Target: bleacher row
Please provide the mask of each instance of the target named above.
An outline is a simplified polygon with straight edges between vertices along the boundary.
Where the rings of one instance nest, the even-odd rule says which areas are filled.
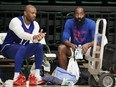
[[[40,6],[36,5],[36,6],[38,10],[37,17],[36,21],[39,22],[41,28],[43,28],[46,33],[47,31],[46,40],[47,44],[49,45],[52,50],[53,51],[57,51],[57,49],[58,45],[62,43],[61,40],[63,29],[66,19],[73,17],[73,12],[71,11],[73,11],[75,7],[67,6],[65,7],[64,5],[64,10],[62,6]],[[92,9],[90,5],[90,7],[85,7],[87,6],[83,7],[87,10],[86,15],[87,13],[86,17],[88,17],[96,21],[98,17],[99,18],[104,18],[106,19],[108,23],[107,24],[107,28],[106,32],[107,31],[106,35],[108,39],[109,42],[112,43],[116,43],[116,7],[92,7]],[[21,5],[17,6],[18,5],[13,6],[1,5],[0,8],[0,32],[7,32],[8,26],[9,23],[12,18],[20,15],[23,14],[23,7],[25,6]]]
[[[116,5],[116,0],[1,0],[0,3],[2,5],[12,5],[15,4],[13,5],[19,4],[19,5],[23,4],[21,5],[30,4],[37,4],[35,5],[39,4],[43,4],[46,5],[44,4],[49,5],[88,5],[86,6],[90,5],[94,6],[95,5],[99,5],[97,6],[102,5],[100,6],[106,5],[104,6],[109,5]]]

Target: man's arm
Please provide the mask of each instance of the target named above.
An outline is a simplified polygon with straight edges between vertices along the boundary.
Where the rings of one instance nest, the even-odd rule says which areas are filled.
[[[74,44],[67,40],[63,43],[66,45],[66,46],[72,48],[73,50],[77,48],[77,45]]]
[[[84,55],[90,47],[93,47],[94,43],[94,38],[95,34],[96,24],[94,21],[92,21],[88,24],[90,24],[89,27],[90,31],[89,29],[91,36],[91,37],[93,41],[87,43],[83,45],[82,46],[82,51]]]
[[[43,33],[39,34],[34,34],[26,33],[23,29],[21,25],[22,25],[18,18],[13,18],[10,23],[9,26],[9,27],[19,38],[27,40],[30,40],[36,43],[37,42],[41,40],[45,35],[41,34]],[[37,33],[39,33],[38,31]],[[38,30],[39,30],[39,29],[38,28]]]
[[[22,39],[29,40],[33,41],[33,37],[34,35],[24,32],[24,31],[21,25],[22,25],[18,18],[13,18],[10,23],[9,26],[10,30],[12,30],[18,37]]]
[[[82,45],[82,53],[85,54],[90,47],[93,47],[94,43],[94,41],[87,43]]]
[[[63,35],[62,38],[62,42],[68,47],[69,47],[74,49],[78,46],[70,42],[72,41],[70,41],[71,35],[71,30],[72,26],[71,28],[72,22],[71,21],[73,20],[69,19],[68,19],[65,24],[64,29]]]

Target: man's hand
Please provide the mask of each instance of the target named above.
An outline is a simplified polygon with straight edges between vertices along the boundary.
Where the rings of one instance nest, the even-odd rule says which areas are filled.
[[[84,44],[83,46],[82,44],[82,52],[84,55],[87,51],[89,47],[88,44]]]
[[[34,35],[33,38],[33,40],[38,40],[39,41],[43,39],[45,37],[46,33],[43,33],[43,29],[41,29],[40,33],[38,35]]]
[[[72,42],[70,47],[74,50],[73,51],[77,48],[77,45],[73,44]]]
[[[38,41],[42,40],[45,36],[46,34],[47,33],[43,33],[43,29],[42,28],[38,36]]]

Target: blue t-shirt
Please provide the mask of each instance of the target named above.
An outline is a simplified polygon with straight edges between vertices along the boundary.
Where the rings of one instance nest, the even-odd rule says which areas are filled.
[[[68,19],[65,24],[64,28],[63,37],[62,35],[62,40],[63,44],[66,40],[70,40],[71,38],[71,42],[77,45],[81,44],[82,45],[89,42],[93,41],[94,39],[95,30],[96,26],[95,21],[92,20],[88,18],[85,18],[85,21],[83,25],[81,26],[76,25],[75,22],[74,18],[70,19]]]

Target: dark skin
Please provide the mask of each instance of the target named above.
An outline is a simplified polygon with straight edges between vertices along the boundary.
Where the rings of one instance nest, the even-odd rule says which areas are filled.
[[[35,7],[32,5],[27,5],[25,8],[23,17],[24,19],[24,21],[26,25],[30,25],[32,21],[34,21],[36,19],[36,15],[37,11]],[[41,29],[39,33],[37,34],[39,35],[34,35],[33,38],[34,40],[38,40],[38,41],[42,40],[45,36],[46,33],[43,33],[43,29]]]
[[[67,40],[68,41],[63,42],[65,43],[61,45],[59,45],[58,50],[58,61],[61,68],[66,69],[67,69],[67,57],[71,56],[71,52],[70,48],[74,49],[72,50],[74,51],[78,46],[76,44],[72,43],[71,42]],[[83,8],[79,7],[77,8],[76,8],[74,16],[77,18],[80,18],[85,17],[85,13]],[[89,48],[93,46],[93,41],[88,43],[87,43],[83,45],[82,46],[82,53],[85,54]],[[99,49],[99,48],[98,47],[98,49]],[[92,51],[92,50],[91,49],[91,51]]]

